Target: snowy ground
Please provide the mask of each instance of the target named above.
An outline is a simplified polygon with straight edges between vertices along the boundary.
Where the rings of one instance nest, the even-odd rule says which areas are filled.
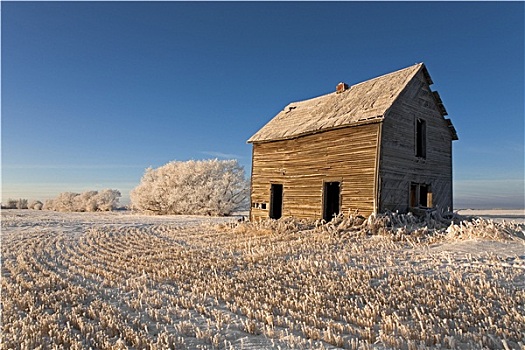
[[[117,349],[219,348],[250,349],[287,348],[481,348],[525,348],[525,242],[521,237],[524,226],[496,226],[483,222],[477,226],[505,233],[496,240],[487,239],[477,231],[476,235],[457,234],[463,225],[456,226],[456,234],[424,236],[414,234],[394,235],[369,235],[352,228],[313,228],[296,222],[283,222],[276,225],[236,224],[236,218],[214,218],[182,216],[144,216],[125,212],[103,213],[61,213],[25,210],[3,210],[2,215],[2,334],[0,349],[70,348]]]
[[[498,222],[507,221],[513,221],[523,223],[525,223],[525,209],[513,210],[493,209],[489,210],[464,209],[460,210],[458,214],[468,216],[479,216],[484,218],[491,219]]]

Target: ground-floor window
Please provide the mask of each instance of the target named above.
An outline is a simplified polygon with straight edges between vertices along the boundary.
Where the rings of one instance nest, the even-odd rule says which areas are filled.
[[[423,207],[432,208],[432,193],[430,184],[415,183],[411,183],[410,190],[410,207]]]

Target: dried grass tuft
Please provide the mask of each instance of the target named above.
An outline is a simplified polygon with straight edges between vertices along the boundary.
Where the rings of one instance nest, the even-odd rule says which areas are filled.
[[[331,221],[284,218],[277,220],[269,219],[252,222],[242,222],[218,225],[214,227],[219,230],[231,230],[239,234],[257,234],[262,235],[292,233],[308,231],[346,237],[378,235],[389,238],[395,241],[411,241],[415,239],[419,242],[423,241],[452,240],[464,240],[478,238],[496,240],[514,240],[518,239],[525,240],[524,225],[511,222],[503,222],[499,223],[478,217],[464,217],[452,212],[445,213],[437,210],[429,210],[422,216],[416,216],[411,213],[405,214],[391,212],[365,217],[355,214],[344,215],[340,214],[334,217]]]

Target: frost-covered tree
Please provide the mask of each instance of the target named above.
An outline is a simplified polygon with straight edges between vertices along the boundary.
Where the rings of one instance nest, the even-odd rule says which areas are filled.
[[[107,189],[100,192],[96,191],[87,191],[81,194],[77,193],[67,192],[60,193],[56,198],[46,201],[43,209],[64,212],[83,212],[106,211],[110,211],[117,208],[121,194],[118,190]]]
[[[14,199],[8,199],[7,201],[6,208],[9,209],[16,209],[17,207],[17,205],[18,201]]]
[[[228,215],[246,205],[249,189],[248,183],[245,178],[244,168],[235,160],[215,160],[190,161],[184,162],[174,161],[155,169],[147,168],[140,184],[130,193],[131,204],[133,209],[159,214],[177,214],[222,216]]]
[[[68,192],[63,192],[58,195],[53,201],[54,206],[51,210],[62,212],[66,212],[75,211],[77,207],[75,199],[75,198],[80,195],[78,193]]]
[[[42,210],[43,206],[43,203],[41,201],[37,200],[34,200],[30,202],[28,207],[29,209],[38,210]]]
[[[16,206],[17,209],[28,209],[28,200],[26,199],[21,199],[23,198],[19,199],[18,200]]]
[[[6,202],[2,204],[2,209],[16,209],[18,201],[14,199],[9,198]]]
[[[42,210],[54,210],[54,201],[53,199],[49,199],[44,202]]]
[[[6,203],[1,205],[2,209],[28,209],[28,201],[29,200],[20,198],[21,199],[14,199],[8,198],[10,199],[7,199]]]
[[[92,212],[97,211],[96,197],[99,193],[96,191],[86,191],[81,194],[77,195],[74,199],[74,211],[83,212],[87,211],[88,212]]]
[[[105,189],[96,194],[92,200],[94,201],[96,210],[101,211],[110,211],[118,208],[119,204],[119,199],[121,195],[120,191],[116,190],[109,189]],[[93,208],[93,204],[92,206],[89,208]]]

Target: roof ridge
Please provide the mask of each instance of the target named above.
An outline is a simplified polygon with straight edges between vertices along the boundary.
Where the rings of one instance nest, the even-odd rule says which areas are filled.
[[[413,68],[419,65],[420,67],[424,66],[424,62],[420,62],[410,66],[388,73],[365,80],[349,86],[347,90],[345,92],[349,91],[352,87],[371,82],[378,79],[383,78],[390,75],[398,74],[401,72],[410,68]],[[304,102],[305,101],[309,101],[326,96],[337,94],[336,90],[328,93],[301,100],[296,100],[291,102],[284,107],[285,108],[296,103]]]
[[[420,67],[424,66],[424,64],[422,61],[421,63],[417,63],[413,65],[388,73],[383,74],[379,76],[360,82],[350,86],[349,89],[354,86],[373,81],[391,75],[399,74],[401,72],[417,66],[421,66]]]

